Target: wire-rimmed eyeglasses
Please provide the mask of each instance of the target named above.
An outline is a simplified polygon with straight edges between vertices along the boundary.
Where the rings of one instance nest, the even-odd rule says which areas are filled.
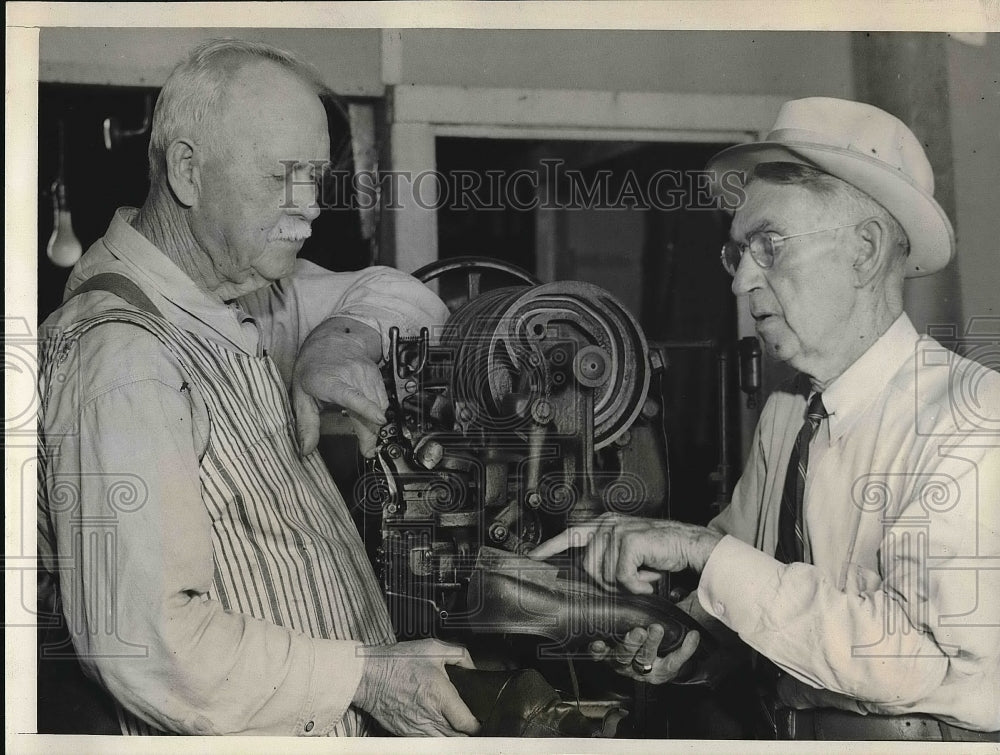
[[[731,276],[735,276],[744,253],[749,250],[752,258],[761,268],[768,269],[772,267],[774,263],[775,255],[782,249],[784,242],[788,239],[835,231],[850,227],[857,227],[868,220],[833,227],[783,236],[770,231],[758,231],[751,234],[745,243],[736,241],[731,239],[725,242],[722,248],[720,257],[723,267]]]

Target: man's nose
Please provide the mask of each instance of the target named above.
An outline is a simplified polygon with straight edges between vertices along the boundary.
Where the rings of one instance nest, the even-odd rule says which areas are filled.
[[[317,200],[318,194],[318,188],[315,182],[304,182],[296,184],[293,188],[293,200],[292,205],[289,209],[290,214],[297,215],[305,219],[310,223],[318,217],[321,209]]]
[[[748,249],[743,254],[741,258],[731,285],[732,292],[737,296],[749,294],[750,292],[763,286],[764,282],[764,270],[753,258]]]

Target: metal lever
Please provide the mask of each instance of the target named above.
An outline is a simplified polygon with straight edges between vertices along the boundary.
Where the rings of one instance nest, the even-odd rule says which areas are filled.
[[[757,409],[761,387],[761,349],[757,337],[749,336],[740,339],[738,344],[739,362],[739,373],[740,387],[747,396],[747,408],[752,409]]]

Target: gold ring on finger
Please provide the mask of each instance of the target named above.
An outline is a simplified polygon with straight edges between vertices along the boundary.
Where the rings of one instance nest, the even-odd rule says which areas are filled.
[[[653,663],[643,664],[638,658],[632,659],[631,666],[635,672],[641,675],[649,675],[653,669]]]

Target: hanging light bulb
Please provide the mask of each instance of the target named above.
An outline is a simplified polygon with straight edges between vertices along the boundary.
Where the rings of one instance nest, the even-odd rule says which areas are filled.
[[[46,248],[47,255],[53,264],[62,267],[73,267],[82,255],[82,245],[73,231],[71,214],[68,203],[64,175],[64,144],[63,123],[59,122],[58,162],[59,166],[57,177],[51,187],[54,214],[53,231]]]
[[[71,215],[66,199],[65,183],[57,179],[52,185],[54,216],[54,228],[47,245],[47,257],[56,265],[62,267],[71,267],[76,264],[82,254],[82,245],[73,232]]]

